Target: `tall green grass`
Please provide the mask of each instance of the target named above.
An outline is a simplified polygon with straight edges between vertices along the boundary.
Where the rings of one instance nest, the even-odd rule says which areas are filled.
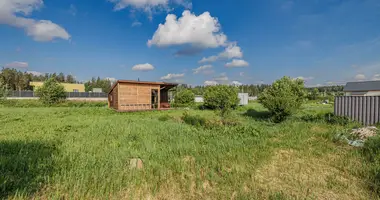
[[[329,124],[322,122],[308,122],[301,120],[289,120],[280,124],[275,124],[257,116],[246,114],[249,109],[259,112],[266,112],[259,104],[252,104],[234,111],[234,117],[240,122],[237,126],[221,125],[217,128],[204,128],[187,124],[181,119],[184,111],[176,110],[162,112],[118,113],[105,108],[75,107],[29,108],[0,108],[0,198],[27,199],[31,198],[44,199],[220,199],[311,199],[321,197],[323,190],[332,198],[342,198],[347,197],[367,199],[374,196],[361,179],[361,154],[345,145],[334,144],[331,139],[337,131],[346,128],[341,125]],[[189,110],[188,116],[200,116],[209,122],[219,118],[216,112],[204,110]],[[129,162],[133,157],[142,159],[144,166],[142,170],[130,169]],[[269,174],[284,174],[274,177]],[[321,182],[313,182],[316,178]]]

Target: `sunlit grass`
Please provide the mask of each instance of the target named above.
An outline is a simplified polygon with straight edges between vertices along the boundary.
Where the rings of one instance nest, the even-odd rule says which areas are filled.
[[[347,199],[366,199],[373,198],[362,176],[361,158],[357,150],[342,144],[333,143],[332,138],[336,132],[347,127],[331,125],[320,122],[307,122],[294,118],[279,124],[272,123],[265,119],[265,110],[257,102],[245,107],[240,107],[233,113],[235,118],[242,123],[238,126],[251,128],[230,127],[226,126],[215,129],[192,126],[181,122],[182,110],[177,110],[161,112],[119,113],[103,108],[0,108],[0,198],[27,199],[31,198],[56,199],[230,199]],[[304,106],[300,114],[331,111],[333,107],[322,105]],[[217,112],[205,110],[189,110],[189,114],[202,116],[209,120],[218,119]],[[143,170],[129,169],[130,158],[139,158],[143,160],[144,166]],[[251,109],[250,114],[246,112]]]

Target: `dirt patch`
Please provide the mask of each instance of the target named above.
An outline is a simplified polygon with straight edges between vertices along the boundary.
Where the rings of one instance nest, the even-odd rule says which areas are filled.
[[[359,180],[346,172],[338,169],[330,164],[335,162],[336,156],[328,155],[318,158],[309,158],[300,154],[293,150],[278,150],[273,156],[271,161],[257,170],[253,178],[253,188],[256,188],[264,194],[271,194],[280,192],[289,197],[299,199],[366,199],[368,194]]]

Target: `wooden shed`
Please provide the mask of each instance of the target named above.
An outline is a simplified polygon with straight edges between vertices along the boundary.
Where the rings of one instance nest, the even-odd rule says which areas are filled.
[[[169,90],[178,85],[173,83],[157,82],[136,81],[128,80],[118,80],[112,87],[108,95],[108,103],[109,107],[119,111],[132,111],[145,110],[162,109],[166,109],[170,108],[169,99]]]

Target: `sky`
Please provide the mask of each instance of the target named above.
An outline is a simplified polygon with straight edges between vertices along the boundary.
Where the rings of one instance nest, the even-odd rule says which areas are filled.
[[[380,0],[202,0],[7,0],[0,0],[0,66],[14,68],[36,74],[60,72],[74,75],[80,81],[85,81],[98,76],[111,79],[158,81],[175,82],[193,85],[236,84],[269,84],[283,76],[304,79],[306,86],[316,86],[342,84],[348,81],[380,80]]]

